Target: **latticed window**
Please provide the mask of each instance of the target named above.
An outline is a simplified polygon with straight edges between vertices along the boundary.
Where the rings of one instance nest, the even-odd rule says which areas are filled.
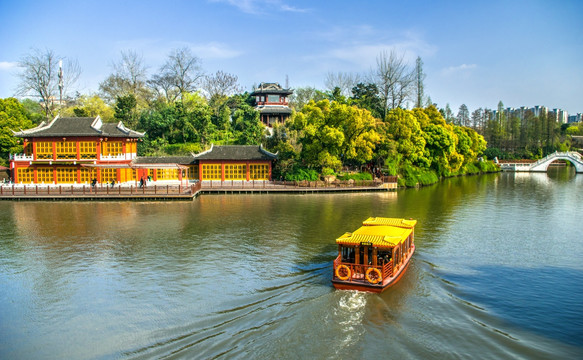
[[[221,165],[219,164],[203,164],[202,167],[202,176],[201,180],[221,180]]]
[[[18,183],[33,183],[34,179],[34,173],[32,169],[30,168],[18,168],[17,171]]]
[[[52,159],[53,157],[53,153],[52,142],[37,142],[36,145],[36,158],[39,159]]]
[[[100,169],[101,177],[101,183],[111,183],[111,181],[117,181],[117,169],[113,168],[102,168],[104,169]]]
[[[77,158],[77,153],[76,142],[70,141],[64,141],[62,142],[57,142],[56,145],[56,153],[57,159],[73,159],[73,160]]]
[[[95,142],[80,142],[79,145],[80,159],[96,159],[96,147]]]
[[[250,180],[269,180],[269,166],[265,164],[251,164],[250,167]]]
[[[244,164],[226,164],[225,167],[225,180],[246,180],[246,165]]]
[[[179,173],[180,169],[158,169],[157,172],[157,180],[178,180]]]
[[[28,155],[32,155],[33,152],[32,147],[32,143],[28,142],[26,146],[24,148],[24,154]]]
[[[199,177],[199,169],[198,165],[194,165],[196,166],[189,166],[188,168],[187,175],[188,179],[193,180],[198,179]]]
[[[91,183],[91,181],[97,177],[97,172],[95,168],[86,168],[82,167],[80,170],[80,182],[83,183]]]
[[[37,182],[40,183],[52,183],[54,182],[53,175],[53,169],[51,168],[38,168],[37,171]]]
[[[75,183],[76,181],[76,177],[77,173],[76,168],[71,167],[63,168],[65,167],[61,167],[56,169],[57,181],[57,183]]]
[[[115,156],[122,155],[123,153],[123,143],[121,142],[103,142],[102,145],[102,155],[107,156]]]

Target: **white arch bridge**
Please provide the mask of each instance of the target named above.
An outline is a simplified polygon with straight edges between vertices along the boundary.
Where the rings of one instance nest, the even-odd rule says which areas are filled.
[[[531,172],[546,172],[550,164],[557,160],[564,160],[568,161],[575,166],[577,173],[583,173],[583,160],[581,155],[577,152],[555,152],[535,162],[531,163],[522,163],[518,162],[514,163],[512,162],[500,163],[501,169],[504,171]]]

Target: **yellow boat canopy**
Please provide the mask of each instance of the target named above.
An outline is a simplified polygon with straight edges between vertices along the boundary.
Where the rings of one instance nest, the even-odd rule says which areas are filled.
[[[389,218],[370,218],[364,221],[363,226],[351,233],[347,233],[336,239],[336,244],[347,245],[365,245],[379,247],[393,247],[406,240],[413,231],[417,220],[409,220]]]
[[[407,228],[414,228],[417,222],[417,221],[412,219],[408,220],[399,218],[372,217],[371,217],[363,222],[363,225],[368,226],[375,226],[379,225],[392,226]]]

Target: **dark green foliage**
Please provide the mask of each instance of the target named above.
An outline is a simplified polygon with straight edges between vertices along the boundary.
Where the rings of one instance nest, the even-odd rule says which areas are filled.
[[[292,172],[286,173],[284,177],[286,181],[315,181],[319,180],[320,176],[315,170],[311,169],[304,168],[298,167],[294,167]]]
[[[27,129],[33,127],[33,124],[28,115],[27,109],[14,98],[8,98],[4,99],[0,99],[0,165],[6,165],[10,154],[19,154],[23,152],[23,148],[21,144],[21,140],[13,135],[12,130],[17,131],[21,129]]]
[[[339,176],[338,177],[339,180],[363,180],[368,181],[373,180],[372,174],[367,172],[361,172],[359,173],[349,173],[343,174]]]
[[[425,169],[414,167],[410,165],[405,165],[401,167],[401,175],[404,180],[404,184],[406,187],[410,187],[425,186],[433,184],[439,181],[439,177],[437,175],[435,171],[429,169]]]

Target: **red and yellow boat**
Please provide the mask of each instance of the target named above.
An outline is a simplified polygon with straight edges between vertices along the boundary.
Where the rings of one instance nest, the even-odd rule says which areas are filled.
[[[414,237],[414,228],[417,222],[416,220],[395,218],[371,217],[363,222],[363,226],[351,233],[346,233],[335,240],[338,245],[339,253],[333,264],[333,274],[332,283],[336,289],[366,291],[379,293],[393,285],[403,276],[409,264],[415,250]]]

